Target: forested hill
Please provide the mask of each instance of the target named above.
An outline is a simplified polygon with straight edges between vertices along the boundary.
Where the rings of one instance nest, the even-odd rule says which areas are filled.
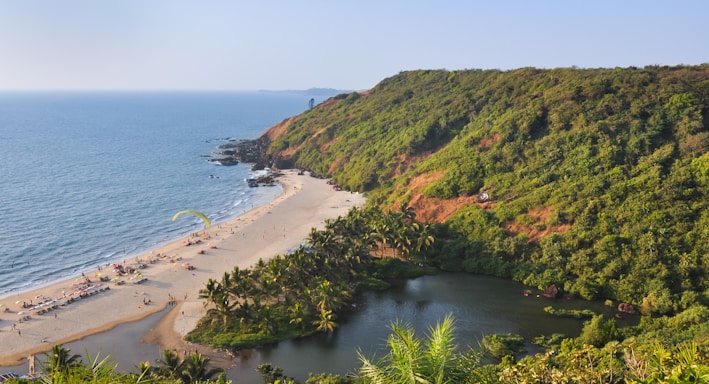
[[[611,298],[642,305],[645,311],[657,313],[677,312],[709,298],[707,275],[709,268],[709,65],[692,66],[600,69],[573,69],[464,70],[460,71],[426,70],[403,72],[384,80],[369,91],[339,95],[269,130],[263,137],[272,140],[268,152],[278,165],[303,167],[332,178],[346,189],[369,192],[370,202],[388,208],[405,203],[414,208],[420,220],[438,222],[438,264],[444,268],[507,276],[541,288],[555,282],[566,292],[589,298]]]

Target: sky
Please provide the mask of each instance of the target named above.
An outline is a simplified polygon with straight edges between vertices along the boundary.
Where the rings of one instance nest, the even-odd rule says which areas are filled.
[[[365,90],[402,71],[420,69],[496,69],[572,67],[587,68],[709,63],[709,1],[601,0],[454,0],[366,0],[348,1],[326,0],[292,1],[250,0],[0,0],[0,90],[288,90],[318,87],[345,90]]]

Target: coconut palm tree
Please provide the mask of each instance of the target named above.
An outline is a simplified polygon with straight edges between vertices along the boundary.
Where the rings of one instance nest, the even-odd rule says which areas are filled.
[[[227,324],[229,322],[229,318],[233,316],[234,310],[239,303],[231,301],[228,292],[223,292],[216,298],[215,303],[215,310],[219,316],[221,316],[223,324]]]
[[[318,278],[313,280],[314,286],[312,293],[312,299],[317,309],[321,311],[325,311],[339,308],[342,303],[342,292],[339,291],[336,286],[326,279],[322,278]]]
[[[414,208],[410,206],[407,206],[407,203],[402,201],[399,207],[399,211],[396,214],[396,216],[400,217],[402,222],[407,225],[413,223],[415,219],[416,215]]]
[[[303,329],[305,328],[304,318],[305,318],[307,314],[304,306],[300,303],[296,303],[292,306],[288,308],[288,313],[291,319],[288,323],[296,325]]]
[[[223,369],[219,368],[209,368],[210,358],[197,353],[191,355],[182,362],[180,372],[182,381],[186,383],[195,383],[206,380],[211,380],[218,374],[223,373]]]
[[[227,290],[225,285],[210,278],[207,282],[204,289],[199,290],[199,298],[205,299],[204,306],[214,305],[214,309],[222,318],[223,323],[227,325],[229,317],[232,315],[236,303],[232,301],[229,293]],[[228,274],[227,272],[221,281],[228,282],[230,281]]]
[[[337,327],[337,323],[334,322],[336,315],[330,310],[322,310],[318,319],[312,323],[317,326],[317,330],[327,332],[332,332]]]
[[[255,288],[254,282],[255,274],[249,269],[241,269],[237,266],[235,266],[231,274],[230,284],[227,288],[227,291],[232,295],[238,299],[243,299],[252,295]]]
[[[118,365],[118,364],[110,359],[110,354],[102,358],[101,359],[100,354],[98,354],[92,357],[87,350],[86,357],[89,363],[85,365],[89,369],[90,375],[94,382],[105,382],[103,380],[111,376],[115,371]],[[90,379],[85,381],[91,381]]]
[[[387,223],[383,219],[374,224],[373,229],[371,236],[376,242],[376,246],[380,252],[380,257],[384,257],[384,252],[387,246],[390,241],[391,235],[391,230]]]
[[[205,300],[203,304],[206,307],[211,304],[214,304],[218,297],[220,297],[224,292],[224,286],[215,280],[211,278],[209,278],[204,288],[199,291],[199,298]]]
[[[256,324],[259,331],[267,335],[272,335],[278,332],[278,323],[274,321],[274,314],[272,309],[270,305],[265,305],[260,307],[257,314],[257,322]]]
[[[177,353],[166,348],[163,352],[163,359],[156,359],[157,366],[154,367],[154,371],[158,376],[166,378],[179,378],[181,374],[180,372],[181,368],[182,362]]]
[[[116,382],[118,376],[115,372],[117,365],[114,361],[110,360],[110,355],[103,357],[98,354],[92,357],[87,350],[86,354],[87,364],[83,363],[79,355],[72,355],[69,350],[60,345],[53,347],[51,352],[47,355],[48,359],[42,367],[44,374],[40,379],[43,384],[62,383],[103,383]],[[129,381],[137,383],[142,382],[140,378]]]
[[[135,371],[130,374],[133,379],[134,383],[151,382],[154,378],[159,377],[156,373],[155,369],[148,361],[140,362],[138,366],[136,366],[137,372]]]
[[[378,361],[372,361],[358,352],[360,360],[363,364],[358,373],[363,383],[393,383],[410,384],[431,383],[439,384],[464,382],[465,376],[464,371],[458,363],[460,356],[456,354],[456,346],[453,334],[454,330],[454,320],[449,314],[443,321],[430,329],[427,339],[423,341],[415,336],[415,331],[411,325],[400,322],[394,323],[391,327],[392,332],[387,341],[390,352]]]
[[[66,373],[71,368],[79,365],[82,363],[80,354],[71,354],[71,350],[60,344],[53,346],[50,353],[47,356],[47,365],[42,368],[50,376],[61,373]]]

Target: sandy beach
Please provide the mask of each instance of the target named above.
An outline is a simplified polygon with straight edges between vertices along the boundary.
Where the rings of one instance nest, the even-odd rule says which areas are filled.
[[[283,193],[273,201],[226,222],[215,224],[193,236],[175,241],[124,263],[126,268],[133,268],[139,273],[120,276],[110,267],[82,276],[0,298],[0,366],[17,365],[31,354],[48,351],[54,345],[78,340],[86,336],[111,329],[121,323],[138,320],[168,307],[173,308],[163,319],[151,338],[169,349],[181,345],[181,336],[192,330],[205,311],[198,293],[210,277],[217,279],[235,266],[249,267],[262,258],[267,259],[296,247],[305,239],[312,227],[322,228],[325,219],[344,215],[352,206],[361,206],[365,200],[363,195],[334,190],[325,180],[287,170],[278,180],[283,187]],[[27,307],[31,301],[33,307],[23,308],[23,302]]]

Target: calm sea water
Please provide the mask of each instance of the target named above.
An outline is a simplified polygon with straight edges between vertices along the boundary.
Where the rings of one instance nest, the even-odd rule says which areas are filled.
[[[284,93],[188,93],[0,92],[0,254],[0,296],[44,284],[85,271],[95,270],[97,265],[125,259],[202,228],[198,219],[184,216],[176,222],[171,221],[173,214],[181,209],[196,209],[204,213],[214,222],[222,221],[271,200],[281,192],[280,188],[249,188],[244,180],[250,176],[249,165],[226,167],[208,163],[203,156],[213,151],[227,138],[248,139],[257,137],[273,124],[307,109],[310,96]]]

